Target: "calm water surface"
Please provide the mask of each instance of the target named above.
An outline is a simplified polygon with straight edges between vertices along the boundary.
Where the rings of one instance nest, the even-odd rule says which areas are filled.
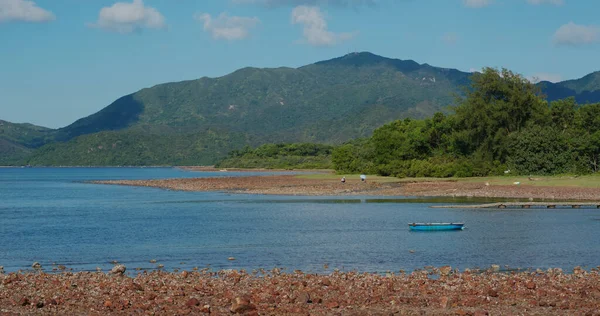
[[[137,267],[148,269],[157,268],[150,260],[155,259],[168,270],[210,267],[214,269],[241,268],[249,269],[281,267],[318,273],[327,272],[334,268],[374,272],[406,270],[445,265],[461,268],[487,267],[492,264],[507,265],[514,268],[538,268],[559,267],[569,270],[578,265],[589,268],[600,265],[600,211],[596,209],[519,209],[515,210],[433,209],[428,206],[449,201],[430,199],[351,197],[302,197],[243,195],[203,192],[180,192],[157,189],[87,184],[81,181],[108,179],[146,179],[184,177],[208,177],[249,175],[253,173],[191,172],[168,168],[32,168],[18,169],[0,168],[0,264],[8,271],[30,268],[33,261],[38,261],[49,271],[54,263],[78,270],[110,269],[113,259],[123,263],[131,270]],[[407,222],[458,221],[467,223],[465,231],[449,232],[410,232]],[[323,263],[329,264],[329,270],[324,270]]]

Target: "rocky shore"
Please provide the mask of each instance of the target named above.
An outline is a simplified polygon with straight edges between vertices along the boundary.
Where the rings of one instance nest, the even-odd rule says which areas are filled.
[[[449,267],[429,268],[408,274],[398,273],[375,274],[354,272],[334,272],[328,275],[306,274],[300,271],[281,273],[278,269],[251,272],[229,270],[216,272],[200,271],[166,272],[162,271],[142,272],[132,277],[125,274],[125,266],[116,266],[111,273],[89,272],[49,274],[38,272],[0,274],[0,315],[209,315],[245,314],[250,315],[600,315],[600,275],[597,268],[587,271],[578,267],[571,273],[564,273],[558,269],[506,273],[490,270],[476,273],[469,271],[460,272]]]
[[[291,175],[232,177],[153,180],[130,180],[96,181],[92,183],[152,187],[174,190],[193,191],[219,191],[254,194],[293,195],[310,195],[314,196],[333,195],[364,195],[387,196],[441,196],[464,197],[488,197],[505,198],[579,200],[598,200],[600,196],[600,188],[565,187],[555,186],[499,185],[490,185],[483,182],[441,181],[422,181],[408,182],[404,181],[386,182],[376,180],[364,182],[354,179],[342,183],[336,179],[313,179],[303,178]]]

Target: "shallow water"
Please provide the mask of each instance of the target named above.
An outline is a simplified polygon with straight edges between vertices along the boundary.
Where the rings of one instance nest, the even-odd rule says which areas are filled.
[[[445,265],[461,268],[487,267],[493,263],[514,268],[539,268],[558,267],[569,270],[578,265],[589,268],[600,265],[600,209],[432,209],[430,205],[466,202],[493,202],[497,200],[388,197],[304,197],[270,196],[200,192],[182,192],[157,189],[82,183],[88,180],[234,176],[246,176],[252,173],[192,172],[168,168],[0,168],[0,264],[8,271],[30,268],[34,261],[39,261],[46,270],[51,270],[54,262],[78,270],[110,269],[113,259],[123,263],[131,270],[135,268],[152,269],[163,263],[166,270],[210,267],[214,269],[250,269],[281,267],[319,273],[334,269],[376,272],[418,269],[428,265],[438,266]],[[451,232],[410,232],[407,222],[464,222],[466,230]]]

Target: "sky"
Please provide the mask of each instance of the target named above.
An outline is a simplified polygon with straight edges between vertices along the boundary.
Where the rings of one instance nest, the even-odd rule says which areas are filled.
[[[161,83],[222,76],[243,67],[297,67],[355,52],[368,51],[388,58],[409,59],[435,66],[470,71],[479,70],[483,67],[507,68],[534,80],[558,81],[579,78],[600,68],[600,1],[594,0],[121,0],[0,0],[0,119],[13,122],[26,122],[53,128],[62,127],[100,110],[121,96]]]

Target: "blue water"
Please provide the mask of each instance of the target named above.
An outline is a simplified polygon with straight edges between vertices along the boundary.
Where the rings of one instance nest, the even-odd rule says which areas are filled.
[[[165,270],[201,268],[224,269],[252,269],[280,267],[324,274],[334,269],[376,272],[405,270],[409,271],[429,265],[437,266],[448,265],[460,268],[489,267],[492,263],[515,268],[541,268],[558,267],[569,270],[578,265],[590,268],[600,265],[600,209],[435,209],[428,206],[445,201],[396,197],[305,197],[271,196],[200,192],[182,192],[148,188],[88,184],[81,181],[107,179],[145,179],[187,177],[244,176],[250,173],[192,172],[168,168],[0,168],[0,264],[8,271],[27,269],[36,261],[49,271],[55,263],[77,270],[110,269],[112,260],[124,263],[130,271],[135,268],[152,269],[163,263]],[[411,232],[407,222],[465,222],[465,230],[445,232]]]

